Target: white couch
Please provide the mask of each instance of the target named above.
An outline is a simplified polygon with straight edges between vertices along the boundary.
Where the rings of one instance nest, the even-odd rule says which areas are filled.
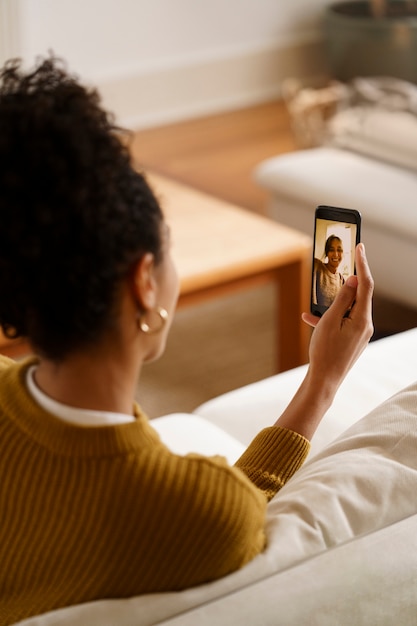
[[[315,436],[310,459],[270,503],[268,513],[268,548],[243,569],[216,582],[177,593],[156,594],[120,600],[105,600],[63,609],[20,622],[21,626],[142,626],[161,623],[167,626],[224,625],[273,625],[298,626],[305,624],[322,626],[416,624],[417,620],[417,397],[417,329],[371,343],[345,381]],[[232,463],[259,429],[275,420],[290,399],[306,370],[302,366],[211,400],[198,408],[192,415],[177,414],[156,419],[153,423],[161,436],[174,451],[181,454],[191,450],[207,454],[224,454]]]
[[[331,121],[324,145],[270,158],[259,164],[254,172],[255,179],[269,194],[268,215],[279,222],[312,235],[315,207],[320,204],[339,206],[360,210],[363,219],[362,236],[375,280],[375,288],[377,293],[417,309],[417,115],[409,112],[358,107],[338,113]]]

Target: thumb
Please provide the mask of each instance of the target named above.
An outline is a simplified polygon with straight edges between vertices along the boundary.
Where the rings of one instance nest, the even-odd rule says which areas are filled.
[[[347,310],[351,308],[355,300],[357,291],[358,283],[358,279],[356,275],[353,275],[348,277],[344,285],[342,286],[328,312],[332,312],[332,314],[336,316],[343,317]]]

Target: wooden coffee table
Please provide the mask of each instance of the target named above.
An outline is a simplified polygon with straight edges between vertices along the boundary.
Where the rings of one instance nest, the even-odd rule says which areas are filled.
[[[276,285],[277,298],[276,315],[276,361],[277,371],[283,371],[307,362],[308,358],[308,345],[311,334],[310,330],[301,320],[301,312],[308,309],[312,240],[304,234],[270,220],[158,175],[150,174],[149,180],[160,201],[172,233],[173,253],[180,277],[180,288],[179,307],[192,305],[207,299],[221,296],[271,282]],[[247,330],[256,334],[256,327]]]
[[[311,262],[311,239],[304,234],[278,224],[270,220],[158,175],[151,173],[149,180],[160,201],[172,233],[173,253],[180,279],[179,307],[189,306],[210,298],[218,297],[271,282],[275,283],[277,294],[276,321],[276,355],[277,371],[285,370],[307,362],[308,348],[310,333],[308,328],[301,320],[301,312],[308,308],[309,270]],[[0,335],[0,352],[16,358],[30,350],[24,341],[9,341]],[[251,328],[247,330],[256,334],[256,328]]]

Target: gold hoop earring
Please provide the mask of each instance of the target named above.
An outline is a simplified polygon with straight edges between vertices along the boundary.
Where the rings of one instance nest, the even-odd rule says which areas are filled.
[[[145,334],[150,335],[158,333],[162,330],[166,323],[168,319],[168,313],[165,309],[161,307],[157,307],[154,311],[150,311],[140,314],[138,320],[138,326],[141,331]],[[145,319],[146,316],[151,316],[149,315],[154,314],[158,316],[158,322],[155,327],[152,328],[148,322]]]

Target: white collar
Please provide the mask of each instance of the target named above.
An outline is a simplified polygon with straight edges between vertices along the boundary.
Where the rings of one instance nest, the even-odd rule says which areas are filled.
[[[45,410],[61,420],[80,426],[96,426],[113,425],[134,422],[134,417],[126,414],[76,408],[59,402],[51,398],[42,391],[37,385],[35,381],[34,376],[37,366],[33,365],[27,370],[26,382],[28,390],[35,401]]]

